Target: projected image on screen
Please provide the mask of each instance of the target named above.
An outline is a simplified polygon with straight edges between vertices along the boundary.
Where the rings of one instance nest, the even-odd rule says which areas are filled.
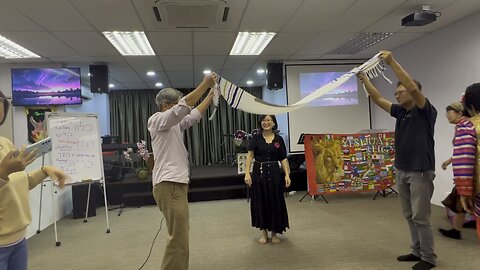
[[[308,106],[333,106],[354,105],[358,104],[357,78],[354,76],[337,88],[331,91],[320,98],[313,101]],[[320,72],[316,73],[299,73],[301,98],[306,96],[344,74],[346,72]]]
[[[63,105],[76,104],[82,104],[81,93],[80,68],[60,68],[56,69],[50,68],[25,68],[23,69],[12,69],[12,99],[13,105],[18,106]]]

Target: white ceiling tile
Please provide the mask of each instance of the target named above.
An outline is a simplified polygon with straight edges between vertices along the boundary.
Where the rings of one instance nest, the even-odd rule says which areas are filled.
[[[54,35],[58,37],[62,41],[79,53],[86,56],[116,56],[121,55],[108,40],[99,33],[95,32],[54,32]]]
[[[169,79],[172,83],[175,82],[186,81],[192,83],[193,81],[193,71],[176,71],[168,72],[167,70],[167,75]]]
[[[278,32],[288,21],[302,1],[300,0],[295,0],[281,1],[281,5],[278,0],[263,0],[261,1],[249,1],[245,14],[240,25],[239,31],[249,31],[258,32],[269,31]]]
[[[199,71],[201,72],[206,69],[209,69],[214,72],[219,72],[221,69],[225,61],[226,57],[227,56],[214,56],[216,55],[211,56],[207,56],[201,55],[203,56],[195,56],[194,59],[194,67],[195,71]]]
[[[295,57],[298,57],[298,55],[306,54],[309,55],[315,54],[320,55],[326,53],[331,50],[335,48],[344,42],[353,35],[353,33],[335,32],[329,32],[327,33],[320,33],[313,38],[309,43],[296,53]]]
[[[193,56],[184,56],[178,55],[180,56],[161,55],[163,56],[159,56],[160,60],[162,63],[166,71],[178,71],[193,70]]]
[[[9,3],[16,8],[20,12],[31,19],[32,21],[41,25],[45,29],[49,31],[94,31],[92,27],[69,1],[61,0],[37,0],[33,1],[29,0],[14,0]]]
[[[316,34],[314,33],[278,33],[274,38],[267,46],[262,53],[263,54],[273,55],[278,54],[285,54],[290,55],[294,54],[299,50],[305,46]]]
[[[289,61],[300,61],[305,60],[307,61],[312,60],[316,60],[320,58],[320,55],[318,54],[296,54],[298,55],[294,55],[287,59]]]
[[[137,83],[140,82],[144,82],[139,76],[136,72],[110,72],[109,70],[109,75],[115,79],[117,81],[121,83],[126,82],[133,82]]]
[[[178,89],[190,89],[195,87],[195,85],[190,81],[172,81],[172,87]]]
[[[153,86],[156,84],[154,83],[161,82],[164,86],[167,82],[168,84],[168,78],[166,73],[164,72],[158,72],[160,73],[156,73],[155,76],[151,77],[146,75],[145,73],[141,74],[140,74],[145,82],[150,85]]]
[[[100,31],[144,31],[144,30],[132,3],[130,0],[105,0],[101,1],[95,0],[70,0],[88,21],[92,23],[94,27]],[[60,2],[65,0],[56,0]]]
[[[223,67],[223,69],[249,69],[258,57],[259,56],[235,56],[229,55]]]
[[[125,61],[134,69],[141,74],[145,74],[148,71],[161,72],[163,71],[163,67],[161,65],[157,56],[125,56]]]
[[[362,31],[366,28],[380,19],[386,14],[390,12],[403,3],[397,0],[384,0],[380,1],[376,0],[363,0],[361,1],[357,1],[346,10],[337,18],[336,17],[335,23],[331,24],[328,30],[330,32],[358,32]]]
[[[193,32],[194,42],[194,50],[193,48],[194,55],[228,55],[235,41],[237,34],[236,32]]]
[[[277,62],[286,60],[288,57],[288,55],[277,54],[273,54],[265,55],[262,54],[256,59],[255,64],[254,66],[260,63],[265,63],[265,65],[269,62]]]
[[[250,70],[245,73],[243,78],[240,80],[239,85],[240,87],[259,86],[265,85],[265,80],[263,77],[259,77],[255,70]],[[251,85],[247,85],[246,81],[251,80],[253,81],[253,84]]]
[[[221,74],[219,75],[221,76],[229,81],[234,82],[232,81],[237,81],[241,80],[247,71],[248,70],[240,70],[234,69],[236,70],[223,70]]]
[[[333,1],[329,0],[305,0],[298,10],[282,31],[287,32],[318,32],[327,31],[332,25],[336,23],[338,18],[347,8],[353,4],[357,0],[337,0]]]
[[[82,56],[62,56],[60,57],[52,57],[48,58],[55,62],[73,64],[83,64],[81,65],[87,64],[87,65],[91,63],[91,58]]]
[[[166,73],[162,72],[158,72],[160,73],[156,73],[155,76],[151,77],[146,75],[145,73],[141,74],[140,75],[143,81],[149,85],[150,86],[155,87],[155,83],[160,82],[164,85],[168,83],[169,81]]]
[[[79,54],[48,32],[12,32],[7,34],[4,36],[17,43],[21,45],[31,51],[43,57],[66,57],[79,56]]]
[[[192,34],[189,32],[148,32],[147,36],[154,50],[157,55],[192,55]]]
[[[4,32],[7,31],[39,31],[43,30],[43,28],[26,17],[19,12],[13,7],[12,7],[7,3],[3,1],[0,1],[0,31]]]

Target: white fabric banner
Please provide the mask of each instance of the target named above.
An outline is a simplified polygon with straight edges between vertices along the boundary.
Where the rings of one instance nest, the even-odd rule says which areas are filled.
[[[261,99],[254,96],[220,76],[216,91],[216,96],[221,95],[231,107],[250,113],[257,114],[266,114],[275,115],[293,111],[301,108],[313,100],[317,99],[333,90],[360,72],[365,72],[369,78],[374,78],[382,75],[385,79],[391,83],[383,74],[384,68],[381,64],[380,52],[360,66],[353,68],[353,69],[316,90],[296,103],[289,105],[279,105],[266,102]]]

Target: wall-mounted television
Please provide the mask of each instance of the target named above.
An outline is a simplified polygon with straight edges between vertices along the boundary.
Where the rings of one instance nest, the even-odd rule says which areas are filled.
[[[15,106],[39,106],[82,104],[81,91],[81,83],[80,68],[19,68],[11,70],[12,88],[12,104]]]

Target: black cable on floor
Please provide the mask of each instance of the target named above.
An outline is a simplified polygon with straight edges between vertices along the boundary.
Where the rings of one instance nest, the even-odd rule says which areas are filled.
[[[161,230],[164,218],[165,217],[162,217],[160,225],[160,227],[157,232],[152,242],[149,253],[145,261],[142,265],[138,270],[140,270],[145,266],[149,259],[151,255],[155,241],[158,236],[158,235]]]

